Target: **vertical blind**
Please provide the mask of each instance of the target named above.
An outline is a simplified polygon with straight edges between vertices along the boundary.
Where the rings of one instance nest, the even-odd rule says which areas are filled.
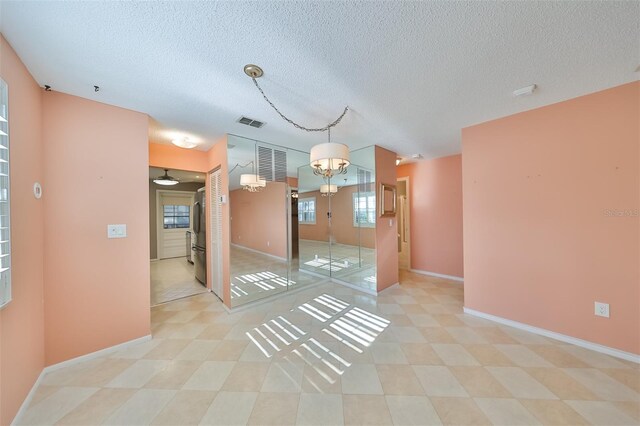
[[[8,117],[8,89],[6,83],[0,78],[0,307],[6,305],[11,299],[11,272],[10,268],[11,264],[10,223],[10,201],[9,170],[9,140]]]

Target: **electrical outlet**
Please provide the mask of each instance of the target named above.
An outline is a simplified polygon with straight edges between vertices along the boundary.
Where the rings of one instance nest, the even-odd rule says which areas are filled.
[[[609,310],[609,303],[595,302],[595,315],[603,317],[608,318],[610,317]]]

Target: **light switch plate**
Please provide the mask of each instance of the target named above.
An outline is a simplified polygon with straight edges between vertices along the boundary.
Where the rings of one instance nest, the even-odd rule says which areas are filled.
[[[108,238],[125,238],[127,237],[127,233],[126,224],[109,224],[107,227],[107,232]]]
[[[600,302],[595,302],[595,315],[603,317],[608,318],[610,317],[609,310],[609,304]]]

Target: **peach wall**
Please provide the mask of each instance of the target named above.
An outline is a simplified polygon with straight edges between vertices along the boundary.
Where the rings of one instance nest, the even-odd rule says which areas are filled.
[[[5,39],[0,34],[0,76],[9,86],[9,120],[11,155],[11,192],[12,280],[12,301],[0,311],[0,424],[9,425],[44,367],[44,318],[43,297],[44,219],[43,199],[37,201],[32,194],[32,186],[35,181],[43,182],[43,152],[41,119],[42,109],[41,90]],[[43,184],[46,199],[47,186]]]
[[[459,277],[463,277],[463,219],[462,196],[462,155],[456,155],[430,160],[425,160],[397,167],[397,178],[409,177],[411,269]]]
[[[300,194],[300,198],[304,198],[315,197],[317,207],[316,224],[299,224],[299,239],[322,241],[328,241],[328,229],[329,225],[326,213],[329,209],[329,202],[331,202],[332,220],[332,228],[331,233],[336,243],[355,246],[362,245],[362,247],[375,248],[375,228],[371,228],[363,227],[359,229],[353,226],[353,193],[357,191],[357,185],[350,185],[352,186],[343,187],[329,199],[329,197],[322,197],[320,191],[314,191]]]
[[[399,282],[398,267],[397,234],[397,224],[396,217],[378,217],[376,225],[376,241],[375,245],[376,249],[377,285],[378,292]],[[380,184],[396,185],[396,166],[395,162],[397,157],[396,153],[375,145],[375,166],[377,193],[377,199],[378,209],[380,209]]]
[[[45,161],[44,207],[47,224],[45,231],[45,330],[46,364],[50,365],[150,334],[149,303],[150,270],[149,265],[148,178],[148,115],[56,92],[44,92],[43,133]],[[107,239],[107,224],[127,224],[127,238]]]
[[[633,353],[640,354],[640,270],[640,220],[637,213],[640,206],[640,125],[640,82],[636,82],[463,129],[463,170],[465,307]],[[610,319],[594,316],[594,301],[610,303]],[[611,210],[622,212],[622,216],[611,216]]]
[[[190,149],[181,148],[176,146],[160,144],[151,142],[149,145],[149,166],[153,167],[168,168],[181,170],[194,171],[205,173],[209,170],[209,157],[207,152]]]
[[[266,188],[259,192],[253,193],[240,189],[231,191],[229,198],[231,237],[231,243],[235,244],[285,259],[287,258],[287,229],[288,225],[287,216],[287,184],[279,182],[267,182]]]
[[[222,299],[227,307],[231,308],[230,277],[230,213],[229,202],[222,205],[222,278],[223,292]],[[207,170],[214,171],[219,168],[221,171],[222,193],[229,197],[228,161],[227,154],[227,137],[225,134],[207,153]],[[210,256],[207,256],[207,277],[208,287],[211,288],[212,278],[212,268]],[[211,215],[207,213],[207,235],[208,241],[211,241]],[[207,175],[206,187],[207,195],[211,193],[210,180],[210,172]]]

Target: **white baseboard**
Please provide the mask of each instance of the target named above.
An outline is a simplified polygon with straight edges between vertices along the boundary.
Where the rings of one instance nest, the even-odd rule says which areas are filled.
[[[41,383],[42,379],[49,373],[60,369],[109,354],[119,350],[127,348],[131,346],[151,340],[152,336],[150,334],[142,337],[138,338],[97,351],[45,367],[41,372],[11,423],[13,425],[18,424],[20,419],[29,406],[37,389]]]
[[[464,282],[464,278],[460,277],[442,274],[426,271],[414,269],[412,269],[410,267],[409,271],[412,272],[423,275],[426,275],[440,278],[447,279],[460,282]]]
[[[46,373],[45,373],[44,368],[40,373],[38,377],[23,402],[11,423],[12,426],[20,423],[18,422],[22,417],[31,403],[36,391],[40,385]]]
[[[608,355],[636,363],[640,364],[640,355],[605,346],[592,342],[540,328],[526,324],[496,316],[471,309],[464,307],[463,309],[464,313],[508,326],[560,341]]]
[[[273,258],[277,260],[286,262],[288,260],[284,257],[282,257],[263,252],[258,250],[246,247],[238,244],[233,243],[229,244],[233,247],[252,252],[258,254]]]
[[[387,291],[395,288],[400,286],[400,283],[398,282],[384,289],[377,293],[379,295]]]
[[[110,354],[119,350],[125,349],[131,346],[152,340],[151,334],[144,336],[103,349],[71,359],[45,367],[42,373],[47,373],[86,361],[106,355]]]

